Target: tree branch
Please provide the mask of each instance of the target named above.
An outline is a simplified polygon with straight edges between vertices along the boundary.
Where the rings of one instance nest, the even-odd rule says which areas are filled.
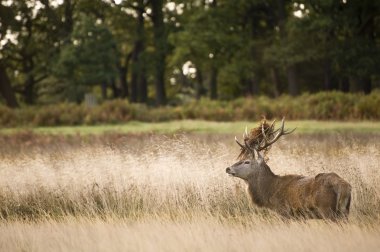
[[[41,82],[41,81],[45,79],[50,75],[47,74],[45,74],[41,76],[40,77],[35,79],[35,83]]]

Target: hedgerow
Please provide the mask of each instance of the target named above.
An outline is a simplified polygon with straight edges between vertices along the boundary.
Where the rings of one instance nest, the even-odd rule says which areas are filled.
[[[83,104],[63,103],[44,106],[24,107],[17,109],[10,109],[0,104],[0,126],[4,127],[27,126],[87,125],[124,123],[130,121],[158,122],[163,121],[189,119],[197,119],[215,121],[257,120],[265,116],[269,118],[285,116],[289,119],[298,120],[306,119],[325,120],[380,120],[380,90],[376,90],[368,95],[359,93],[323,92],[312,94],[305,94],[295,97],[285,95],[275,98],[271,98],[264,96],[257,96],[242,98],[230,101],[214,101],[205,98],[174,107],[170,106],[155,108],[140,104],[132,104],[125,100],[111,100],[91,108]]]

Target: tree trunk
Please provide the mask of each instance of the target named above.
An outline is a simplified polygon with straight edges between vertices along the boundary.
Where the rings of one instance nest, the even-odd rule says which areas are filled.
[[[120,66],[119,69],[119,78],[121,89],[121,97],[124,98],[128,97],[129,93],[127,79],[128,67],[126,66]]]
[[[350,87],[349,78],[344,76],[343,78],[342,76],[341,83],[341,91],[347,93],[350,91]]]
[[[102,99],[105,100],[107,99],[107,82],[105,81],[104,80],[101,84],[101,89]]]
[[[8,107],[15,108],[19,107],[19,105],[16,99],[16,97],[12,88],[4,66],[0,64],[0,93],[3,97]]]
[[[196,99],[199,100],[204,93],[203,78],[203,76],[200,68],[197,68],[196,77]]]
[[[145,49],[144,41],[145,39],[144,15],[145,11],[144,0],[139,0],[138,2],[137,13],[138,17],[137,18],[136,35],[136,39],[133,52],[132,53],[132,67],[131,90],[131,102],[146,101],[147,93],[147,89],[146,85],[147,85],[145,74],[146,74],[142,55]]]
[[[332,87],[332,79],[330,63],[328,60],[325,60],[324,65],[324,90],[328,90],[327,91],[334,89]]]
[[[259,95],[260,91],[259,81],[258,80],[257,76],[252,76],[251,81],[248,83],[250,84],[249,93],[252,95]]]
[[[365,46],[373,49],[377,49],[377,39],[376,33],[378,14],[379,10],[377,1],[369,1],[366,7],[367,11],[357,7],[357,12],[359,19],[357,25],[357,29],[356,36],[361,40],[365,41]],[[357,78],[355,78],[357,91],[362,91],[366,94],[369,94],[372,90],[372,84],[371,75],[379,72],[375,70],[364,69],[366,73]],[[376,68],[375,66],[372,67]]]
[[[217,85],[218,69],[214,66],[212,66],[210,75],[209,90],[209,95],[211,100],[216,100],[218,98],[217,89]]]
[[[25,83],[24,92],[24,96],[26,104],[30,104],[28,105],[34,104],[35,100],[35,83],[33,74],[30,72],[28,72],[27,75],[28,75]]]
[[[144,103],[148,102],[147,101],[147,83],[145,71],[145,67],[143,65],[140,71],[139,82],[139,102]]]
[[[295,96],[299,94],[298,82],[297,81],[296,69],[295,65],[290,65],[292,66],[288,66],[287,70],[288,86],[288,91],[291,96]]]
[[[363,92],[366,94],[370,94],[372,90],[372,82],[370,77],[364,77],[366,78],[362,78],[362,83],[361,83],[363,88]]]
[[[73,30],[74,23],[73,19],[74,13],[74,9],[75,5],[72,2],[72,0],[65,0],[64,3],[64,21],[62,22],[63,32],[64,33],[63,36],[64,40],[63,43],[65,44],[69,44],[70,42],[70,36]]]
[[[281,85],[279,76],[278,71],[275,67],[272,67],[271,70],[271,74],[272,80],[274,84],[274,90],[273,88],[274,96],[276,97],[280,96],[281,92]]]
[[[119,97],[120,97],[120,91],[118,87],[117,88],[115,80],[113,77],[110,82],[112,91],[112,98],[115,99]]]
[[[127,77],[128,79],[129,61],[130,61],[132,56],[132,52],[125,57],[125,61],[123,66],[123,62],[118,62],[119,78],[120,85],[121,89],[121,94],[119,95],[123,98],[125,98],[129,96],[128,82]]]
[[[354,76],[350,76],[349,80],[350,86],[350,91],[353,92],[360,92],[362,91],[361,82],[360,78]]]
[[[131,86],[131,96],[130,98],[131,102],[138,102],[138,89],[140,77],[141,65],[141,54],[143,50],[143,43],[141,35],[141,29],[140,25],[141,25],[140,19],[140,15],[139,14],[137,29],[137,38],[135,42],[134,49],[132,53],[132,65]]]
[[[24,85],[24,94],[25,102],[28,104],[34,104],[35,96],[35,84],[34,69],[35,71],[33,56],[27,49],[29,47],[32,35],[32,21],[30,17],[29,16],[25,24],[27,33],[26,40],[26,44],[25,48],[22,48],[21,53],[22,57],[23,71],[26,77],[26,79]]]
[[[333,90],[337,90],[338,88],[337,82],[332,73],[331,64],[331,63],[330,59],[325,59],[323,67],[324,75],[324,90],[329,91]]]
[[[152,9],[153,34],[154,38],[155,58],[155,75],[156,101],[157,105],[162,105],[166,104],[165,76],[165,72],[167,43],[167,37],[164,20],[163,10],[163,0],[153,0],[155,1],[150,1]]]
[[[67,35],[70,35],[73,29],[73,24],[74,24],[73,20],[73,16],[74,6],[71,0],[65,0],[64,3],[65,4],[64,11],[65,23],[64,28],[65,26],[65,30],[67,33]]]
[[[132,64],[132,68],[131,83],[130,102],[134,103],[138,101],[138,65],[134,63]],[[135,60],[133,56],[132,58],[132,62],[136,61]],[[135,55],[135,52],[134,53]]]

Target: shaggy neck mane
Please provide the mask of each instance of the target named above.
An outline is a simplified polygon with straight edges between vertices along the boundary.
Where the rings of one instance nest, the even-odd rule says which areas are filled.
[[[269,198],[273,195],[276,181],[278,176],[273,173],[268,165],[264,163],[263,165],[260,165],[258,171],[247,179],[248,186],[248,190],[253,202],[259,206],[269,206]]]

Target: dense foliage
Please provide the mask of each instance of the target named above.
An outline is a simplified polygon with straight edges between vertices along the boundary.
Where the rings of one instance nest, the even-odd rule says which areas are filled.
[[[229,100],[248,95],[264,95],[276,97],[286,94],[294,96],[307,92],[311,93],[329,90],[370,93],[372,89],[380,87],[378,67],[380,63],[380,2],[371,0],[270,0],[266,1],[260,0],[111,0],[14,0],[0,2],[0,102],[9,106],[53,104],[73,101],[81,104],[86,94],[94,94],[98,100],[125,99],[132,103],[139,103],[152,105],[181,104],[199,99],[203,96],[213,99]],[[280,100],[293,100],[284,96]],[[201,106],[202,102],[191,106]]]
[[[11,109],[0,105],[0,126],[6,127],[19,126],[47,126],[70,125],[90,125],[112,123],[124,123],[134,120],[148,122],[188,119],[199,119],[217,121],[252,120],[258,120],[265,116],[269,118],[280,118],[285,115],[287,119],[346,120],[380,120],[380,91],[374,91],[370,95],[356,94],[345,94],[341,92],[324,92],[313,94],[304,94],[295,98],[287,95],[283,95],[275,99],[264,96],[257,97],[241,98],[231,101],[213,101],[205,98],[198,101],[193,101],[183,105],[174,107],[165,106],[157,108],[153,108],[140,104],[132,104],[125,100],[119,99],[105,102],[98,106],[92,108],[81,105],[66,103],[36,107],[27,107],[19,109]]]

